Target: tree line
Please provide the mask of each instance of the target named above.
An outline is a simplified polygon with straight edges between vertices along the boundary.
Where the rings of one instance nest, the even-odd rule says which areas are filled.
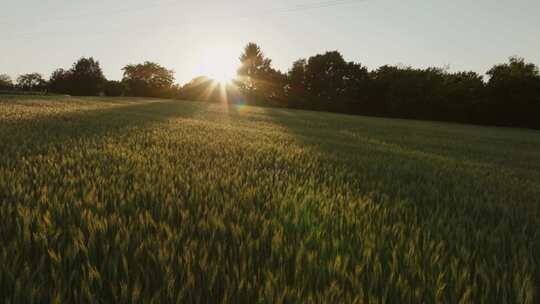
[[[122,81],[107,80],[98,61],[91,57],[87,59],[83,57],[73,64],[70,69],[59,68],[52,73],[49,79],[45,80],[41,74],[35,73],[21,75],[17,78],[15,83],[6,75],[0,75],[0,90],[17,90],[35,92],[43,92],[59,94],[66,94],[76,96],[130,96],[153,97],[174,97],[179,87],[174,84],[174,72],[163,67],[156,63],[148,62],[126,65],[123,69],[123,77]]]
[[[249,44],[240,58],[239,86],[251,99],[285,107],[365,115],[426,120],[434,120],[493,125],[540,128],[540,76],[537,66],[517,57],[510,57],[507,63],[497,64],[487,71],[488,81],[484,80],[483,76],[471,71],[450,72],[446,69],[433,67],[423,69],[404,66],[396,66],[386,65],[370,71],[360,63],[346,61],[338,51],[332,51],[295,61],[287,73],[282,73],[272,68],[270,59],[266,58],[260,48],[255,44]]]
[[[267,58],[257,44],[249,43],[241,53],[237,78],[227,84],[219,84],[203,75],[182,86],[175,84],[174,72],[153,62],[126,65],[123,69],[123,79],[119,81],[110,81],[105,78],[98,61],[91,58],[80,58],[69,70],[57,69],[47,81],[40,74],[34,73],[19,76],[14,85],[6,75],[0,75],[0,90],[17,88],[22,90],[39,91],[82,96],[92,95],[157,97],[233,103],[240,102],[261,105],[362,115],[428,120],[436,120],[490,125],[540,128],[540,76],[537,66],[518,57],[510,57],[508,62],[494,65],[486,74],[488,79],[473,71],[451,72],[444,68],[432,67],[423,69],[406,66],[386,65],[371,71],[360,63],[346,61],[338,51],[331,51],[295,61],[286,73],[273,68],[271,59]]]

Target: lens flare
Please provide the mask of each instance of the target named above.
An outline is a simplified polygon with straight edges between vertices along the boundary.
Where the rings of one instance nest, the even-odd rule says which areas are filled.
[[[247,113],[249,109],[249,107],[245,101],[244,100],[240,100],[234,104],[234,107],[237,112],[241,114]]]

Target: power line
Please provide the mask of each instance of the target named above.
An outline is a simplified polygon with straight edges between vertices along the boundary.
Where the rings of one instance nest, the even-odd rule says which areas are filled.
[[[224,21],[228,19],[247,19],[255,17],[261,17],[296,12],[333,7],[351,4],[357,4],[368,0],[333,0],[331,1],[326,1],[314,3],[310,3],[298,4],[293,6],[261,11],[254,11],[255,14],[240,16],[234,14],[207,16],[200,16],[195,19],[200,20],[196,22],[184,22],[180,24],[190,24],[199,23],[205,19],[221,19]],[[50,34],[58,34],[58,32],[51,32],[47,33],[28,33],[20,34],[16,37],[0,38],[0,40],[6,41],[13,40],[20,40],[35,39],[37,37]],[[142,10],[142,7],[132,9],[116,10],[106,14],[108,15],[112,15],[116,14]],[[106,31],[87,33],[86,36],[93,35],[93,36],[111,33],[115,31],[108,30]],[[178,27],[178,23],[174,24],[163,24],[159,27]],[[67,35],[80,35],[80,32],[73,32],[67,33],[65,32],[60,34]],[[159,3],[159,7],[167,4],[178,4],[175,2]],[[157,5],[147,6],[145,8],[153,8]],[[88,14],[85,16],[98,16],[95,14]],[[116,28],[116,31],[122,30],[122,28]],[[67,20],[66,18],[59,20]]]
[[[70,15],[56,18],[50,18],[41,20],[41,25],[49,23],[55,23],[90,17],[100,16],[115,15],[145,10],[152,9],[163,6],[171,6],[179,4],[176,0],[159,3],[159,2],[150,5],[140,6],[138,7],[124,8],[93,12],[89,12],[81,14],[74,15]],[[9,23],[4,22],[0,22],[0,24],[5,25],[14,25]],[[5,17],[0,19],[5,19]]]
[[[280,13],[293,12],[321,8],[325,8],[334,6],[338,6],[346,4],[352,4],[350,3],[361,2],[357,0],[335,0],[331,1],[327,1],[315,3],[309,3],[299,4],[292,7],[272,10],[270,10],[261,13]]]

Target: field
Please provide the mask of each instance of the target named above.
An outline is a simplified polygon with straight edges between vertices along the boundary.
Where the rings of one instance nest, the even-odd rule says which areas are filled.
[[[0,297],[7,302],[99,303],[104,302],[165,302],[294,303],[361,303],[365,302],[418,303],[540,303],[540,131],[362,117],[302,111],[165,100],[11,96],[0,96]]]

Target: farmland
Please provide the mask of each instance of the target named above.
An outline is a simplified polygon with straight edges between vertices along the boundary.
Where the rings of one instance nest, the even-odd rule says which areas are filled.
[[[387,119],[245,106],[152,99],[0,96],[0,296],[8,302],[226,302],[431,302],[533,303],[540,301],[540,131]]]

